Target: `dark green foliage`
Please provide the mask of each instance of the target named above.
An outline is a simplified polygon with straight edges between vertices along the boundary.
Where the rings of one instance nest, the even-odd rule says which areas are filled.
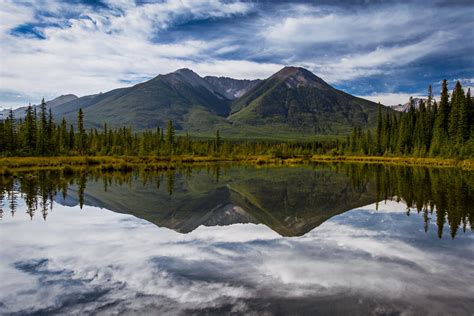
[[[84,115],[81,107],[78,112],[78,119],[77,123],[78,129],[77,139],[78,149],[81,154],[83,154],[86,148],[86,138],[84,126]]]
[[[34,154],[36,150],[36,141],[37,137],[36,118],[34,115],[33,109],[32,109],[31,105],[27,107],[25,119],[24,144],[25,150],[27,153]]]
[[[175,132],[173,124],[174,123],[170,120],[167,125],[166,140],[166,144],[169,148],[171,152],[173,151],[175,140]]]
[[[69,155],[152,155],[188,155],[207,156],[220,155],[224,156],[241,155],[262,155],[277,154],[281,157],[289,157],[325,153],[337,146],[335,142],[291,142],[263,141],[235,141],[231,142],[222,140],[218,130],[214,138],[194,139],[189,136],[176,136],[173,121],[168,121],[166,128],[158,127],[154,130],[148,130],[138,133],[127,127],[112,129],[105,123],[101,130],[91,129],[87,131],[84,127],[84,114],[80,108],[77,117],[77,130],[71,124],[68,131],[66,119],[62,119],[60,124],[56,124],[52,115],[46,114],[42,115],[37,119],[31,109],[27,110],[25,121],[16,121],[13,110],[4,121],[0,121],[0,156],[46,156]],[[41,141],[45,145],[40,145]]]
[[[379,112],[376,133],[376,139],[374,143],[370,142],[370,130],[364,131],[359,127],[354,129],[351,137],[344,145],[344,153],[388,155],[436,156],[468,158],[474,156],[474,137],[472,100],[469,89],[466,96],[459,81],[458,81],[449,102],[447,83],[444,79],[441,94],[439,108],[433,99],[430,85],[426,102],[422,101],[418,109],[410,106],[409,112],[396,114],[388,113],[383,117]]]

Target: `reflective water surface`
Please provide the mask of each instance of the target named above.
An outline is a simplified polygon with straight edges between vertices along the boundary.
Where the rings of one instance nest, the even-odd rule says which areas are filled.
[[[474,306],[474,237],[471,224],[474,217],[474,174],[456,169],[435,169],[353,164],[323,164],[313,166],[261,168],[220,165],[157,171],[141,170],[129,173],[42,171],[21,174],[15,178],[0,178],[1,205],[0,238],[0,314],[6,314],[233,314],[424,315],[472,315]]]

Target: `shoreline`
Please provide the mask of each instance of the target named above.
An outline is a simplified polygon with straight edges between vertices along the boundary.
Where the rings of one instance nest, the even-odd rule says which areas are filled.
[[[293,165],[313,163],[329,163],[333,162],[383,164],[407,166],[444,167],[459,168],[465,170],[474,171],[474,159],[461,160],[438,158],[400,157],[365,156],[340,156],[318,155],[303,157],[283,158],[261,155],[256,156],[242,156],[224,157],[202,156],[168,156],[164,157],[152,156],[141,157],[137,156],[70,156],[48,157],[6,157],[0,158],[0,174],[6,175],[14,171],[23,171],[45,169],[84,168],[88,167],[100,169],[106,171],[127,171],[139,167],[143,167],[151,169],[169,169],[181,165],[200,165],[214,163],[237,163],[253,165]]]

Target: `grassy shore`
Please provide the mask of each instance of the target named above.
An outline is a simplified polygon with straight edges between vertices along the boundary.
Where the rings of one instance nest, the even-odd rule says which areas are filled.
[[[128,156],[119,157],[103,156],[97,156],[87,157],[83,156],[65,157],[8,157],[0,158],[0,174],[9,174],[15,171],[25,171],[33,169],[94,168],[113,171],[115,170],[126,171],[131,170],[137,167],[153,169],[166,169],[185,164],[205,164],[223,162],[236,162],[245,164],[262,165],[288,165],[301,164],[315,162],[341,162],[364,163],[391,164],[413,166],[456,167],[468,170],[474,170],[474,159],[463,160],[434,158],[400,157],[355,156],[343,156],[313,155],[315,156],[287,158],[285,159],[269,156],[234,156],[230,157],[196,156],[170,156],[164,157],[148,156],[144,157]]]

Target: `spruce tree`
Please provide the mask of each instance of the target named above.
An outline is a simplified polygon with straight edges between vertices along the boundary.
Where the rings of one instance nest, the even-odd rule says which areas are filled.
[[[464,95],[462,88],[461,87],[459,93],[457,103],[458,101],[458,110],[459,114],[458,117],[458,121],[456,133],[456,140],[457,144],[461,145],[468,140],[470,132],[469,123],[468,103]]]
[[[449,114],[449,99],[447,83],[446,79],[444,79],[442,84],[442,88],[439,105],[435,105],[434,109],[436,112],[432,142],[431,143],[431,154],[436,156],[436,155],[440,154],[445,143],[447,143],[448,124]]]
[[[175,133],[173,123],[171,120],[169,120],[167,125],[166,140],[167,145],[170,152],[172,153],[174,148],[174,139]]]
[[[440,131],[446,132],[448,131],[448,127],[449,113],[450,112],[449,105],[449,97],[448,90],[447,81],[448,80],[444,79],[442,85],[442,89],[441,93],[439,106],[438,110],[437,125],[437,129],[442,130]]]
[[[68,141],[67,124],[65,119],[63,116],[59,130],[59,149],[61,153],[65,153],[68,150],[69,146]]]
[[[15,153],[17,149],[16,147],[17,143],[16,126],[16,122],[13,110],[11,109],[10,109],[6,120],[5,121],[6,146],[7,150],[11,155],[15,154]]]
[[[466,107],[468,115],[468,124],[472,129],[474,126],[474,112],[473,101],[471,95],[471,91],[469,87],[466,96]]]
[[[34,155],[35,149],[36,151],[36,136],[37,138],[36,124],[37,124],[35,119],[33,109],[31,105],[29,105],[26,111],[25,120],[25,143],[27,151],[30,155]]]
[[[453,90],[450,109],[448,125],[448,133],[451,140],[456,143],[459,141],[458,128],[461,111],[461,109],[464,105],[464,94],[463,90],[459,81],[457,81],[454,89]]]
[[[39,151],[40,155],[44,156],[46,154],[47,148],[47,137],[46,133],[48,121],[47,120],[46,104],[44,98],[43,98],[40,105],[40,118],[38,135],[39,141]]]
[[[383,150],[382,145],[382,140],[383,126],[381,108],[382,107],[379,101],[378,106],[377,122],[376,139],[376,154],[382,154]]]
[[[84,115],[81,107],[78,112],[78,129],[77,146],[80,153],[83,154],[86,148],[85,147],[86,135],[84,127]]]
[[[432,87],[430,84],[428,90],[428,95],[426,105],[428,111],[431,111],[432,109],[433,102]]]
[[[219,132],[219,130],[216,131],[215,140],[215,151],[218,152],[219,152],[221,145],[221,140]]]

